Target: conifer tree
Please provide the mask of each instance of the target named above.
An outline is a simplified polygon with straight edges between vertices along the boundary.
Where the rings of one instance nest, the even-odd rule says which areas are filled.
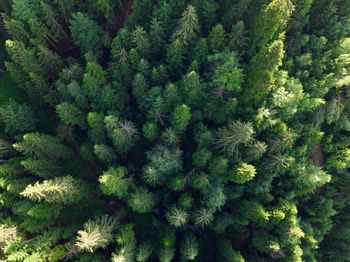
[[[59,177],[49,180],[44,180],[42,183],[38,182],[32,185],[28,185],[22,193],[21,191],[21,195],[34,201],[39,201],[43,200],[50,203],[55,203],[70,204],[75,203],[80,201],[86,197],[87,190],[80,181],[70,176],[65,176],[63,177]]]
[[[135,0],[131,1],[107,0],[0,0],[0,47],[3,43],[8,54],[1,55],[0,76],[0,227],[0,261],[162,261],[339,261],[349,261],[349,192],[350,142],[349,95],[350,51],[349,24],[350,2],[341,0],[278,0],[262,1],[240,0],[159,0]]]
[[[78,250],[92,252],[98,248],[106,248],[108,244],[112,241],[113,237],[112,233],[116,228],[119,222],[114,218],[107,215],[102,216],[95,218],[97,219],[87,221],[84,225],[82,230],[78,231],[78,235],[76,243]]]
[[[71,19],[69,28],[73,39],[76,44],[80,47],[82,52],[85,53],[89,51],[95,52],[99,52],[103,46],[103,35],[104,33],[100,26],[93,20],[90,19],[86,14],[79,12],[73,14]],[[85,33],[88,32],[88,34]]]
[[[129,203],[130,206],[134,212],[142,214],[145,213],[151,212],[155,204],[155,198],[154,194],[150,192],[145,188],[137,188],[134,192],[130,194]]]
[[[84,128],[86,127],[85,118],[85,114],[72,104],[65,102],[62,103],[57,105],[56,107],[56,111],[59,117],[64,124],[71,125],[75,125]]]
[[[219,129],[217,135],[218,135],[217,142],[216,141],[217,145],[218,148],[228,152],[230,154],[237,152],[237,148],[240,144],[247,145],[248,145],[251,140],[252,140],[254,133],[253,126],[249,123],[245,123],[238,121],[231,121],[233,122],[229,122],[228,126],[223,128]]]
[[[190,260],[194,260],[198,255],[198,245],[197,241],[193,235],[188,235],[183,242],[181,246],[181,251],[182,257],[185,261]]]
[[[178,22],[178,26],[173,36],[174,39],[176,39],[180,40],[182,44],[186,46],[192,43],[195,39],[198,33],[199,29],[198,19],[197,15],[196,10],[192,5],[188,5],[186,9],[182,14],[181,18]]]
[[[191,116],[190,108],[187,105],[183,104],[176,107],[172,115],[172,125],[175,131],[180,132],[186,131],[185,130],[189,123]]]
[[[264,100],[264,99],[271,89],[275,81],[274,75],[278,69],[281,65],[284,54],[284,46],[282,40],[276,40],[267,47],[262,48],[252,59],[248,66],[248,74],[250,77],[247,81],[247,93],[246,95],[247,101],[252,101],[258,103]]]
[[[131,183],[130,182],[127,178],[125,178],[126,173],[126,169],[122,167],[117,167],[119,168],[112,168],[102,174],[99,179],[100,184],[100,188],[103,193],[107,195],[113,195],[118,197],[119,198],[125,197],[128,193],[128,189],[129,189]]]
[[[251,49],[251,54],[255,54],[259,50],[260,50],[269,44],[275,38],[277,38],[279,33],[283,32],[292,13],[294,9],[291,0],[273,0],[263,7],[255,19],[252,30]]]
[[[4,130],[8,133],[15,134],[20,132],[24,132],[33,131],[35,127],[37,121],[34,117],[32,110],[25,104],[21,104],[14,101],[15,100],[10,100],[8,104],[0,107],[0,120],[5,126]]]

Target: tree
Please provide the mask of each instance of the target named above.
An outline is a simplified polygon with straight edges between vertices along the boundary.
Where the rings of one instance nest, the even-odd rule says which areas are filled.
[[[255,19],[254,24],[252,30],[251,45],[250,49],[252,55],[266,46],[284,30],[291,15],[294,9],[294,8],[290,0],[273,0],[268,4],[264,6]]]
[[[87,116],[87,121],[89,128],[89,135],[94,143],[101,143],[105,141],[105,136],[104,119],[104,115],[101,113],[93,112],[89,112]]]
[[[150,122],[144,124],[142,129],[143,135],[145,138],[151,141],[155,140],[157,138],[158,134],[158,130],[156,125]]]
[[[128,151],[133,147],[139,136],[139,132],[135,126],[131,121],[121,121],[117,118],[113,116],[106,116],[104,120],[106,129],[108,134],[112,141],[114,146],[118,153],[124,153]]]
[[[243,70],[241,69],[235,54],[231,52],[232,53],[221,53],[208,58],[210,61],[217,62],[212,79],[212,85],[215,89],[216,94],[221,98],[223,98],[231,93],[237,93],[241,88],[243,80]]]
[[[0,246],[2,249],[4,248],[12,242],[14,242],[17,238],[17,229],[16,227],[4,225],[0,225],[0,230],[1,234],[0,241]]]
[[[222,261],[233,262],[242,262],[246,261],[244,259],[239,252],[233,249],[231,244],[230,241],[226,239],[227,240],[224,240],[220,243],[219,252],[220,259],[222,259]]]
[[[103,41],[103,35],[104,33],[100,26],[93,20],[89,18],[86,14],[79,12],[72,14],[72,18],[71,18],[69,27],[72,37],[74,41],[80,48],[83,53],[90,52],[88,51],[96,52],[100,52],[104,44]]]
[[[209,46],[211,49],[212,50],[219,51],[223,51],[223,50],[225,46],[225,31],[222,25],[221,24],[217,24],[219,25],[214,26],[209,34],[208,39]]]
[[[125,179],[126,172],[126,168],[122,167],[117,167],[119,168],[112,168],[107,171],[104,172],[99,178],[100,188],[102,192],[106,195],[113,195],[119,197],[117,198],[122,198],[127,196],[128,192],[128,188],[130,187],[131,181],[129,181],[126,177]]]
[[[243,54],[245,53],[245,49],[248,43],[248,37],[246,36],[247,32],[245,29],[245,25],[243,21],[238,21],[237,23],[232,26],[231,32],[228,38],[229,38],[229,46],[232,51],[235,51],[239,53],[239,54]]]
[[[152,254],[153,249],[151,244],[148,242],[143,242],[138,248],[136,256],[136,261],[139,262],[146,262]]]
[[[282,63],[283,55],[284,57],[283,42],[280,40],[276,40],[267,47],[261,49],[252,59],[248,66],[248,74],[250,77],[247,81],[247,90],[246,99],[254,102],[259,103],[264,100],[264,99],[271,89],[275,81],[274,75]]]
[[[32,73],[38,73],[42,70],[39,64],[35,55],[35,50],[32,48],[27,48],[24,44],[23,42],[18,41],[6,40],[5,44],[6,50],[11,58],[20,68],[22,70],[27,74]]]
[[[88,221],[84,225],[83,229],[78,232],[78,236],[76,241],[76,245],[78,250],[92,252],[98,248],[106,248],[108,244],[112,241],[113,237],[112,233],[116,228],[119,222],[114,218],[108,215],[104,215]]]
[[[254,133],[253,127],[252,127],[251,123],[246,123],[239,121],[231,121],[227,126],[218,130],[217,135],[217,139],[216,143],[218,148],[229,153],[229,154],[233,154],[237,152],[239,144],[248,145],[251,140],[252,140]]]
[[[4,127],[5,132],[12,134],[23,132],[34,131],[37,120],[34,117],[32,110],[26,104],[22,104],[18,103],[11,99],[8,104],[0,107],[0,121],[5,124],[5,129]]]
[[[181,161],[181,156],[182,152],[178,149],[170,149],[163,146],[159,145],[154,147],[151,151],[147,153],[147,159],[149,160],[149,164],[144,167],[144,178],[151,184],[155,184],[162,183],[166,177],[176,173],[180,171],[182,166]]]
[[[137,26],[133,32],[132,33],[132,42],[139,54],[146,57],[150,50],[150,43],[146,32],[141,26]]]
[[[233,175],[230,179],[232,181],[239,184],[243,184],[251,180],[255,177],[256,171],[255,167],[252,165],[245,163],[242,162],[236,167]]]
[[[150,37],[150,41],[151,45],[150,45],[152,49],[152,53],[156,54],[162,54],[162,52],[160,52],[164,49],[165,43],[165,31],[162,23],[156,19],[152,19],[150,27],[150,34],[149,32]]]
[[[213,219],[214,221],[214,216],[212,211],[205,208],[201,208],[196,212],[194,216],[195,216],[195,224],[199,226],[204,228],[205,227],[212,223]]]
[[[81,181],[78,180],[70,176],[65,176],[63,177],[59,177],[49,180],[44,180],[42,183],[38,182],[32,185],[28,185],[22,193],[21,191],[21,195],[34,201],[39,201],[43,200],[49,203],[53,203],[70,204],[78,202],[85,198],[87,193],[87,189],[82,185]]]
[[[136,74],[132,83],[132,92],[138,104],[141,108],[145,106],[145,103],[146,91],[148,88],[148,83],[144,76],[142,74],[138,73],[139,74]]]
[[[183,44],[177,39],[171,43],[167,50],[167,61],[169,65],[174,72],[171,74],[175,75],[179,75],[184,67],[184,58],[185,50]]]
[[[185,261],[190,260],[194,260],[198,255],[198,244],[196,238],[192,235],[188,235],[181,244],[181,253],[182,257]]]
[[[145,188],[140,187],[142,188],[136,188],[136,190],[130,194],[129,201],[128,201],[130,206],[134,212],[142,214],[150,212],[153,208],[155,204],[155,198],[154,194],[150,192]]]
[[[25,26],[24,26],[23,22],[15,19],[11,19],[10,17],[5,14],[4,13],[3,18],[4,26],[8,34],[10,35],[11,39],[13,39],[21,42],[25,42],[27,41],[29,37],[29,33],[25,30]]]
[[[95,144],[93,147],[93,149],[94,153],[99,160],[105,163],[111,163],[116,159],[116,155],[114,151],[110,146],[103,144]]]
[[[23,141],[13,145],[16,150],[22,153],[27,156],[31,156],[41,158],[54,159],[52,160],[59,159],[69,159],[72,155],[71,150],[66,146],[60,143],[59,139],[55,137],[49,135],[37,133],[28,133],[23,136]]]
[[[75,125],[80,127],[84,129],[86,128],[85,114],[72,104],[65,102],[61,103],[56,106],[56,111],[60,119],[64,124],[71,125]]]
[[[98,95],[103,87],[107,82],[106,75],[102,68],[103,67],[99,64],[94,62],[88,62],[86,68],[83,78],[83,90],[85,94],[91,101],[96,103]],[[96,108],[100,105],[96,104]]]
[[[196,10],[192,5],[188,5],[186,9],[182,14],[181,18],[178,22],[178,26],[173,36],[174,39],[178,39],[182,42],[184,46],[186,46],[192,43],[195,39],[199,30],[198,19],[197,15]]]
[[[188,215],[186,211],[178,208],[175,206],[171,207],[167,213],[166,212],[166,217],[169,223],[170,224],[175,227],[182,227],[186,224],[188,219]]]
[[[58,176],[62,174],[63,170],[63,169],[59,164],[54,161],[45,159],[28,158],[26,159],[21,161],[21,165],[23,166],[26,171],[30,172],[35,175],[44,178],[48,178]]]
[[[46,71],[47,78],[51,79],[53,75],[54,76],[58,75],[58,73],[63,67],[63,62],[61,57],[56,53],[43,46],[39,46],[38,49],[37,55],[39,63],[40,63],[42,68]]]
[[[178,106],[177,106],[172,114],[171,118],[172,126],[176,132],[181,132],[185,131],[189,123],[191,118],[191,114],[190,109],[187,105],[183,104]]]

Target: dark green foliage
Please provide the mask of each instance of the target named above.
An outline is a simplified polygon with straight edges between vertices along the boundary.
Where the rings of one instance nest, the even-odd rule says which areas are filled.
[[[99,52],[103,45],[103,32],[99,25],[95,21],[90,19],[86,14],[79,12],[72,14],[72,18],[70,21],[70,26],[69,26],[72,37],[74,41],[81,49],[81,51],[85,53],[89,51]]]
[[[218,261],[222,262],[267,261],[348,261],[350,254],[349,220],[350,112],[350,4],[344,0],[218,0],[135,0],[131,1],[107,0],[1,0],[0,36],[7,39],[0,42],[0,58],[0,261],[110,261],[114,262],[127,261]],[[10,74],[18,87],[8,81]]]
[[[10,100],[8,104],[0,107],[0,121],[4,124],[5,128],[4,129],[6,133],[14,134],[26,132],[34,130],[35,126],[37,120],[34,118],[32,110],[28,106],[24,104],[19,104],[12,100]]]
[[[126,169],[122,167],[118,167],[120,168],[113,168],[103,173],[99,178],[100,188],[103,193],[107,195],[113,195],[118,197],[119,198],[125,197],[127,195],[130,182],[125,178],[124,177],[126,173]]]

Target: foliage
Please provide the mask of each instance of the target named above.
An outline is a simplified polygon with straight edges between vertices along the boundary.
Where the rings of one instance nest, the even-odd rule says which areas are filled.
[[[348,261],[350,254],[349,220],[350,112],[350,3],[343,0],[266,0],[262,1],[230,0],[135,0],[131,1],[107,0],[1,0],[0,35],[7,40],[0,41],[1,58],[0,75],[0,261],[7,261],[236,261]]]

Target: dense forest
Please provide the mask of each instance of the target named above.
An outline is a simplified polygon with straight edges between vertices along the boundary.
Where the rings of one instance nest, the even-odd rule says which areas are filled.
[[[160,261],[257,262],[277,261],[296,262],[350,262],[350,0],[0,0],[0,198],[0,261],[46,262],[63,261],[97,262],[101,261],[124,262]]]

